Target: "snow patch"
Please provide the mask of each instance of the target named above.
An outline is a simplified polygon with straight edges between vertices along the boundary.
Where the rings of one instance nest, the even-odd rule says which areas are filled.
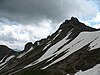
[[[47,45],[46,45],[42,51],[46,49],[46,48],[50,46],[50,44],[49,44]]]
[[[99,43],[100,39],[100,36],[98,36],[98,38],[91,43],[90,46],[90,51],[94,49],[96,49],[100,47],[100,41]],[[100,33],[97,34],[100,35]]]
[[[36,64],[46,59],[55,55],[59,55],[58,54],[54,54],[54,52],[58,50],[59,46],[60,47],[69,41],[68,37],[69,37],[72,32],[73,28],[72,31],[71,29],[65,38],[64,38],[60,41],[48,49],[48,51],[37,60],[38,62],[34,64]],[[47,49],[47,46],[46,47]]]
[[[10,60],[16,56],[14,55],[12,55],[8,57],[5,61],[6,62],[1,63],[0,66],[0,67],[4,65]]]
[[[57,35],[54,37],[52,41],[56,39],[60,34],[62,30],[59,30]]]
[[[82,71],[77,72],[75,75],[100,75],[100,64],[97,65],[90,69],[82,72]]]
[[[6,62],[15,57],[15,55],[12,55],[6,59],[5,62]]]
[[[3,57],[0,61],[0,63],[3,62],[3,61],[6,57],[7,55]]]
[[[44,67],[43,69],[44,69],[64,59],[73,53],[80,49],[94,40],[94,39],[97,38],[98,36],[100,36],[100,31],[96,31],[96,32],[82,32],[71,42],[63,47],[62,49],[55,53],[55,54],[59,54],[67,49],[68,49],[68,52],[67,53],[50,64]],[[40,61],[47,58],[47,57],[51,56],[53,51],[55,51],[58,47],[61,46],[61,44],[64,44],[60,42],[57,42],[60,43],[59,45],[58,44],[56,44],[57,46],[54,45],[53,47],[52,47],[47,51],[48,53],[46,53],[42,56],[42,59],[40,58]],[[78,41],[81,40],[79,43],[77,43]],[[83,39],[85,39],[83,40]],[[65,43],[65,42],[63,41]],[[77,44],[76,43],[77,43]],[[99,46],[100,47],[100,46]]]
[[[40,42],[37,42],[38,47],[40,44]]]
[[[26,54],[32,50],[33,50],[33,47],[31,47],[28,51],[24,52],[17,57],[17,58],[21,58],[22,57]]]
[[[65,40],[67,39],[69,35],[67,36],[62,40],[48,49],[48,50],[43,56],[38,59],[39,63],[40,62],[46,59],[55,55],[54,53],[53,55],[54,52],[58,50],[58,48],[65,44],[65,43],[69,41],[70,40]]]
[[[28,65],[23,68],[23,69],[27,68],[33,65],[31,64]]]

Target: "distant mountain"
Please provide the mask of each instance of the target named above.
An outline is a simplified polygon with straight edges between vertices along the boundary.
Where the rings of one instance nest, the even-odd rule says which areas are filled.
[[[33,44],[32,42],[27,43],[25,46],[24,50],[20,52],[16,52],[9,48],[5,46],[1,45],[0,48],[0,75],[68,75],[73,75],[80,70],[85,71],[95,66],[95,65],[100,64],[100,30],[98,29],[92,28],[84,24],[79,22],[77,18],[73,17],[72,16],[71,20],[64,20],[66,21],[62,23],[57,31],[51,35],[44,39],[37,41]]]

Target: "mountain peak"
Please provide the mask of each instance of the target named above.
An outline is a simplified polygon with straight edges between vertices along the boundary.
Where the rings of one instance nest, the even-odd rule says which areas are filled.
[[[71,20],[69,21],[79,22],[79,20],[75,17],[71,17]]]
[[[70,20],[68,20],[66,19],[64,23],[72,22],[79,23],[80,23],[78,19],[75,17],[71,17]]]
[[[76,17],[71,17],[71,19],[69,20],[64,20],[66,21],[62,23],[60,27],[62,28],[66,28],[70,27],[83,31],[94,31],[98,29],[96,29],[86,25],[85,24],[80,22]]]

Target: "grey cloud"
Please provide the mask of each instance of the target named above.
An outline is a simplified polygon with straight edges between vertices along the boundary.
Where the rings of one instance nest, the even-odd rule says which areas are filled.
[[[34,41],[43,37],[45,35],[41,33],[43,33],[48,32],[49,28],[51,32],[54,32],[56,28],[57,26],[58,28],[58,23],[62,22],[62,21],[71,17],[71,16],[84,17],[92,17],[96,15],[97,11],[97,9],[86,0],[0,0],[0,26],[3,26],[1,27],[0,28],[0,32],[3,32],[2,34],[0,33],[0,39],[1,43],[6,43],[10,45],[11,47],[15,46],[14,47],[22,46],[21,47],[25,45],[22,45],[26,43],[26,41],[30,41],[30,40]],[[37,24],[40,23],[41,23],[42,20],[46,20],[48,19],[52,21],[53,22],[49,24],[52,25],[51,28],[47,27],[47,30],[40,33],[38,31],[39,27],[35,29],[34,26],[32,30],[33,31],[29,31],[25,30],[27,28],[24,25],[35,23],[33,25],[37,26],[42,24]],[[5,25],[14,25],[18,24],[15,22],[21,23],[21,28],[19,25],[18,28],[20,29],[17,29],[12,26],[11,29],[15,30],[9,33],[6,32],[8,31],[2,31],[5,29],[1,28]],[[18,36],[23,39],[20,39],[16,38],[15,35],[11,34],[14,32],[15,32],[17,37]],[[23,31],[23,30],[27,32],[24,36],[20,34],[23,34],[25,33],[22,33]],[[19,30],[22,32],[20,33],[18,33],[15,31]],[[27,34],[32,34],[29,36],[27,36]],[[34,30],[38,32],[37,33],[35,32],[34,31]],[[29,38],[29,40],[25,40],[28,38]],[[45,30],[45,27],[42,29]],[[49,33],[44,34],[46,35]],[[21,40],[20,42],[18,41]],[[20,44],[21,41],[21,46]],[[7,29],[9,29],[8,27]],[[37,34],[38,33],[40,34]]]
[[[18,22],[26,24],[32,23],[36,23],[41,21],[42,20],[49,19],[53,21],[54,22],[60,22],[67,18],[69,18],[71,16],[84,16],[88,15],[88,16],[90,15],[91,16],[95,15],[93,14],[96,13],[96,9],[92,7],[89,4],[86,0],[0,0],[0,17],[3,18],[1,17],[17,21]],[[89,11],[86,10],[88,9]]]
[[[0,33],[0,42],[1,40],[4,41],[11,43],[15,43],[14,42],[19,40],[15,39],[11,33],[7,33],[9,34],[3,34],[1,35]]]
[[[20,21],[23,22],[30,22],[34,21],[34,22],[38,20],[38,21],[42,19],[47,18],[54,19],[59,18],[57,14],[61,14],[61,12],[57,9],[59,9],[58,4],[57,5],[54,1],[50,0],[4,0],[0,2],[1,15],[0,16],[5,17],[9,19],[16,20],[20,22]]]
[[[58,24],[66,19],[70,18],[72,16],[87,18],[87,17],[91,17],[95,16],[97,12],[97,8],[91,4],[86,0],[0,0],[0,32],[0,44],[5,44],[10,47],[13,48],[18,48],[22,49],[27,42],[29,41],[33,41],[33,42],[39,39],[43,38],[49,34],[48,32],[54,32],[58,26]],[[42,20],[46,20],[48,19],[52,21],[52,23],[50,23],[50,26],[47,27],[47,30],[45,27],[41,30],[42,32],[38,31],[40,27],[40,30],[41,28],[41,26],[37,27],[34,28],[34,26],[42,25],[43,24],[39,24]],[[30,28],[29,27],[27,31],[27,25],[27,24],[31,24],[33,25],[32,29]],[[14,30],[12,31],[8,33],[8,32],[10,29],[6,27],[6,28],[5,27],[7,25],[11,26],[11,30]],[[8,29],[8,31],[4,31],[4,28],[6,29]],[[16,25],[17,27],[15,27],[11,25]],[[25,34],[23,31],[23,29],[26,32]],[[22,23],[18,25],[18,27],[17,24],[19,23]],[[20,32],[17,33],[18,29]],[[15,35],[11,34],[14,32]],[[19,38],[15,37],[18,36]],[[44,31],[42,31],[42,30],[46,30]],[[26,35],[21,35],[24,34]],[[15,22],[19,22],[17,23]],[[47,23],[46,25],[48,25]],[[26,26],[24,26],[25,24]],[[35,24],[32,24],[33,23]],[[19,26],[20,25],[22,26]],[[51,26],[51,29],[50,27]],[[44,33],[46,34],[43,34]],[[32,35],[29,35],[30,34]]]

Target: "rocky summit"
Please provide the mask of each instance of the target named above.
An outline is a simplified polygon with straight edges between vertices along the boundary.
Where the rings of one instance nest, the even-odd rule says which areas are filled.
[[[27,43],[25,46],[24,50],[19,52],[15,52],[15,51],[11,49],[6,46],[2,45],[0,45],[0,75],[75,75],[75,73],[76,73],[81,70],[81,71],[85,71],[91,68],[92,68],[98,64],[100,64],[100,30],[87,26],[79,21],[77,18],[73,17],[69,20],[64,20],[66,21],[62,23],[57,31],[51,35],[46,38],[40,40],[35,42],[34,44],[31,42]]]

